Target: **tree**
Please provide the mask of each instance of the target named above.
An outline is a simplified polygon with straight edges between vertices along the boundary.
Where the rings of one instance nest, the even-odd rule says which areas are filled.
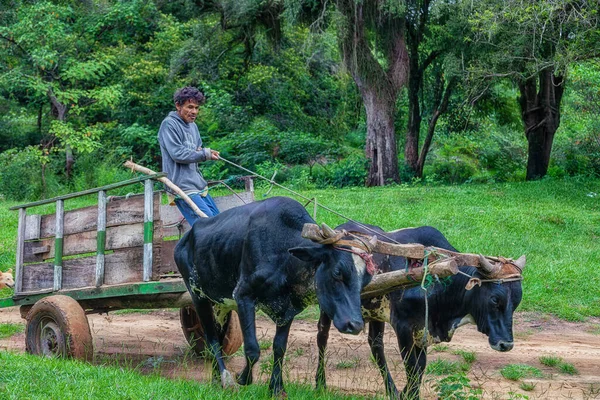
[[[485,49],[485,57],[477,64],[472,64],[472,72],[486,79],[504,77],[512,79],[519,88],[520,96],[518,100],[525,132],[528,143],[527,180],[539,179],[547,174],[554,137],[560,125],[561,103],[568,74],[568,68],[571,63],[600,56],[600,37],[598,7],[597,2],[584,0],[563,0],[523,2],[519,0],[483,1],[474,2],[468,1],[472,5],[471,18],[474,28],[474,42]]]
[[[417,177],[422,177],[424,165],[432,142],[438,120],[447,109],[452,92],[460,78],[460,66],[456,60],[465,61],[469,54],[464,45],[465,29],[465,20],[461,14],[456,12],[457,5],[453,3],[449,4],[445,1],[425,0],[409,0],[407,4],[407,41],[410,63],[408,85],[408,119],[405,146],[405,166]],[[421,125],[423,118],[428,118],[426,135],[419,153]]]
[[[396,135],[394,123],[396,100],[401,89],[405,86],[408,75],[409,61],[405,38],[406,22],[404,16],[404,8],[400,3],[391,1],[368,1],[338,0],[335,5],[343,19],[340,31],[340,46],[344,64],[352,76],[360,92],[366,112],[367,126],[367,133],[365,150],[366,156],[370,161],[370,166],[366,186],[381,186],[393,182],[399,182]]]
[[[74,160],[73,151],[89,152],[98,147],[102,124],[88,125],[89,113],[101,113],[116,107],[122,95],[122,86],[109,79],[122,61],[123,41],[143,41],[139,28],[142,24],[151,30],[146,17],[152,16],[153,7],[140,1],[98,5],[64,1],[58,2],[43,1],[33,3],[25,2],[11,12],[6,24],[0,27],[0,85],[7,96],[17,99],[21,104],[39,109],[41,122],[42,110],[47,107],[52,118],[48,131],[51,137],[44,143],[47,149],[65,149],[65,175],[70,176]]]

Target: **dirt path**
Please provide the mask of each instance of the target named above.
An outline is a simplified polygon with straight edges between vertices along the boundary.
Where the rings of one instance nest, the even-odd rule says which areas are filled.
[[[515,347],[510,353],[498,353],[489,348],[486,337],[469,326],[460,329],[451,343],[430,350],[429,362],[439,359],[451,361],[463,361],[457,351],[473,352],[476,357],[468,373],[472,385],[484,390],[483,398],[498,399],[525,398],[518,395],[525,395],[532,399],[600,399],[600,318],[584,323],[570,323],[526,313],[518,313],[515,323]],[[163,375],[205,380],[209,378],[205,363],[191,356],[181,330],[177,313],[173,311],[155,311],[148,314],[130,314],[90,315],[89,319],[94,341],[96,363],[138,366],[142,371],[159,370]],[[344,392],[364,395],[370,397],[384,394],[383,381],[371,360],[365,332],[357,336],[342,335],[331,330],[328,363],[328,383],[330,388],[336,388]],[[293,324],[286,360],[286,379],[313,384],[316,367],[315,321],[297,321]],[[393,332],[388,325],[385,341],[388,361],[398,386],[402,387],[405,380],[404,371]],[[526,364],[541,369],[544,378],[525,378],[515,382],[503,378],[499,370],[507,364]],[[575,375],[561,374],[557,368],[546,367],[539,362],[540,356],[556,356],[573,365],[579,372]],[[271,342],[274,332],[274,324],[261,317],[256,324],[260,343]],[[24,351],[24,333],[0,341],[0,350]],[[255,368],[255,376],[263,381],[269,375],[270,348],[262,352],[261,360]],[[0,309],[0,323],[23,323],[16,308]],[[425,399],[438,398],[432,385],[443,377],[429,374],[422,390]],[[229,370],[240,371],[243,365],[243,357],[238,354],[228,360]],[[534,390],[526,391],[521,388],[524,383],[532,385]]]

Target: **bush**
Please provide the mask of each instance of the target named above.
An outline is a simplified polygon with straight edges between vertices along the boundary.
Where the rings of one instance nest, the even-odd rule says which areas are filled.
[[[457,156],[453,156],[445,160],[440,160],[435,162],[428,168],[426,170],[424,174],[427,178],[430,174],[435,177],[435,181],[454,184],[463,183],[470,180],[478,171],[475,163],[467,158],[462,158]]]
[[[10,149],[0,154],[0,191],[6,198],[18,201],[21,201],[40,198],[44,194],[45,190],[42,177],[42,162],[47,162],[47,158],[38,147],[30,146],[23,149]]]

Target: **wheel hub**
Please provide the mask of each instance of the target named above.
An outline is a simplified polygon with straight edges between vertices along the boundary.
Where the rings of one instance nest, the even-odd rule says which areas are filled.
[[[54,321],[48,320],[41,324],[40,336],[40,347],[43,354],[47,356],[54,357],[60,356],[64,354],[64,343],[63,336],[58,325]]]

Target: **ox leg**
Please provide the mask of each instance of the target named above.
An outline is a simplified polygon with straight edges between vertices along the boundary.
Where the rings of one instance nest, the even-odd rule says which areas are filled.
[[[384,381],[386,392],[390,398],[397,398],[398,394],[398,391],[395,385],[388,368],[385,356],[383,338],[384,338],[385,322],[379,321],[369,321],[369,329],[368,342],[373,356],[377,364]]]
[[[256,336],[255,313],[255,302],[249,298],[237,299],[238,310],[238,314],[244,340],[244,349],[246,361],[246,364],[244,368],[237,378],[237,382],[242,385],[248,385],[252,383],[253,379],[252,367],[258,362],[260,355],[260,349]]]
[[[273,368],[270,381],[269,388],[273,395],[279,398],[285,398],[287,395],[284,389],[282,374],[282,366],[287,346],[290,328],[293,322],[287,324],[282,326],[277,326],[275,336],[273,342]]]
[[[316,385],[317,389],[325,389],[326,387],[325,357],[326,349],[332,320],[323,312],[321,312],[320,317],[318,323],[317,344],[318,348],[318,364],[316,376]]]
[[[398,341],[405,367],[407,378],[407,383],[402,392],[403,398],[409,400],[419,400],[419,395],[420,387],[427,360],[426,355],[426,350],[416,345],[413,340],[412,333],[409,329],[405,329],[401,332],[397,331]]]
[[[213,372],[212,377],[213,381],[218,381],[220,376],[221,385],[225,388],[235,386],[235,383],[230,374],[226,369],[223,358],[222,351],[213,311],[211,302],[206,299],[200,298],[196,296],[192,296],[193,303],[202,325],[204,332],[208,350],[213,359],[212,365],[213,367]]]

